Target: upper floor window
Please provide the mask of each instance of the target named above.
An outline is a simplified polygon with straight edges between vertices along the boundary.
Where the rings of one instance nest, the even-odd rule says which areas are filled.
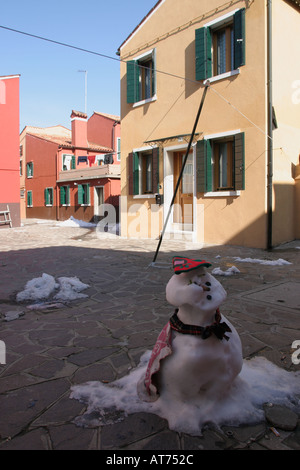
[[[33,162],[29,162],[28,164],[27,162],[26,168],[27,174],[27,178],[32,178],[33,176]]]
[[[69,154],[63,154],[62,157],[62,170],[64,171],[74,169],[76,169],[76,164],[75,155]]]
[[[244,8],[237,11],[231,15],[227,15],[218,21],[215,21],[195,31],[196,74],[196,80],[203,80],[229,72],[233,71],[245,64],[245,10]]]
[[[127,103],[135,103],[153,99],[156,93],[156,83],[155,60],[155,50],[153,50],[148,53],[133,60],[127,62]]]
[[[117,139],[117,161],[121,161],[121,139],[119,136]]]

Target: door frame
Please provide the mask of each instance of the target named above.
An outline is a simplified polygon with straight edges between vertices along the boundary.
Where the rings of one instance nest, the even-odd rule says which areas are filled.
[[[188,144],[186,143],[184,144],[177,145],[166,147],[164,149],[164,209],[163,218],[165,224],[174,192],[174,163],[173,154],[174,152],[186,150],[188,148]],[[192,240],[196,242],[197,236],[197,216],[197,203],[196,180],[195,176],[196,166],[196,143],[191,145],[191,150],[193,154],[194,180],[193,189],[193,226],[192,231],[187,231],[181,230],[175,231],[178,233],[187,234],[187,233],[192,235]],[[173,224],[173,209],[167,225],[166,231],[170,233],[176,233],[172,226]]]
[[[102,189],[103,197],[103,204],[104,202],[104,185],[96,185],[98,186],[94,186],[94,216],[99,216],[99,212],[98,197],[97,189]],[[96,203],[97,201],[97,205]]]

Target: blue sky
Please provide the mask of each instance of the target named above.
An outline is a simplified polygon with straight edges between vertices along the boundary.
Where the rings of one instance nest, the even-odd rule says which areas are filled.
[[[0,76],[20,74],[20,131],[27,125],[42,127],[60,124],[70,128],[70,115],[72,110],[85,111],[85,74],[77,70],[87,70],[87,113],[90,117],[94,111],[120,115],[120,63],[116,60],[112,60],[54,44],[0,28]],[[110,2],[99,0],[51,0],[47,2],[39,0],[15,0],[1,5],[0,25],[109,56],[118,59],[116,52],[121,44],[156,3],[156,0],[117,0]]]

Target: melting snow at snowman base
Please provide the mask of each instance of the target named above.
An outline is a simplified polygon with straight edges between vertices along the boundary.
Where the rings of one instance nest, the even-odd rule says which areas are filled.
[[[211,423],[220,426],[225,424],[230,425],[253,424],[264,420],[263,404],[272,402],[285,405],[296,410],[300,410],[300,371],[289,372],[276,366],[263,357],[256,357],[250,360],[243,360],[240,339],[233,325],[222,315],[217,318],[216,312],[226,297],[226,292],[216,278],[205,270],[210,264],[202,260],[189,260],[175,256],[173,263],[175,273],[170,280],[166,289],[166,297],[168,302],[176,307],[175,313],[162,331],[152,352],[147,350],[141,358],[140,364],[126,376],[110,384],[105,384],[95,381],[73,386],[71,390],[71,398],[77,399],[87,405],[86,412],[74,420],[78,426],[99,426],[114,423],[123,419],[128,414],[139,412],[154,413],[167,420],[171,430],[201,436],[204,424]]]

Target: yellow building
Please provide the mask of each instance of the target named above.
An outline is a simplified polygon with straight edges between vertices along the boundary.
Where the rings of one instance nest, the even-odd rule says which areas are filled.
[[[300,225],[297,216],[300,205],[300,190],[297,182],[300,148],[300,4],[299,0],[200,0],[160,0],[118,49],[121,63],[121,125],[122,137],[121,160],[121,235],[125,237],[157,238],[163,230],[164,236],[210,244],[230,244],[266,248],[300,237]],[[198,122],[196,118],[201,101],[203,105]]]

